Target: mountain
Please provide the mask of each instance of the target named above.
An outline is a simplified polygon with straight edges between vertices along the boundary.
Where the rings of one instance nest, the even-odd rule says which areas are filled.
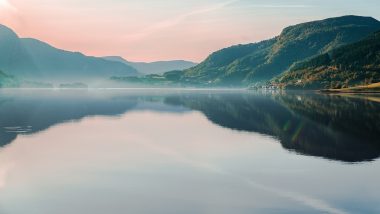
[[[21,77],[26,79],[39,80],[43,79],[46,80],[66,79],[70,80],[85,79],[108,78],[115,75],[124,75],[128,76],[133,75],[137,75],[137,71],[133,68],[120,62],[113,62],[100,58],[87,56],[77,52],[72,52],[59,49],[41,41],[29,38],[20,38],[10,29],[4,26],[0,25],[0,68],[10,74],[17,77]]]
[[[285,28],[280,35],[272,39],[252,44],[234,46],[220,50],[210,55],[205,61],[194,67],[177,73],[178,78],[177,81],[185,83],[215,86],[239,86],[252,84],[267,81],[280,74],[286,71],[295,63],[309,59],[320,54],[326,53],[338,47],[358,41],[366,37],[370,34],[380,29],[380,22],[372,17],[349,16],[339,17],[299,24]]]
[[[176,70],[182,70],[190,68],[196,66],[197,64],[193,62],[182,60],[162,61],[152,62],[146,63],[148,62],[130,62],[119,56],[108,56],[103,58],[111,61],[115,61],[124,63],[136,69],[139,73],[147,75],[150,74],[162,74],[169,71]]]
[[[19,82],[13,77],[5,73],[0,70],[0,88],[7,87],[15,87],[19,85]]]
[[[137,75],[137,71],[133,68],[122,63],[108,61],[101,58],[86,56],[78,52],[72,52],[58,49],[38,40],[28,38],[26,39],[21,39],[24,46],[28,51],[32,57],[38,68],[42,72],[44,76],[56,78],[74,77],[82,79],[91,78],[102,78],[117,75]]]
[[[5,26],[0,25],[0,69],[4,71],[12,72],[13,74],[26,75],[30,72],[37,73],[37,68],[31,57],[24,46],[23,46],[22,42],[16,34],[12,30]]]
[[[345,88],[360,85],[365,85],[380,82],[380,31],[373,34],[361,41],[335,49],[327,53],[322,54],[305,62],[296,64],[291,70],[276,78],[272,83],[283,88],[310,89],[326,89]]]

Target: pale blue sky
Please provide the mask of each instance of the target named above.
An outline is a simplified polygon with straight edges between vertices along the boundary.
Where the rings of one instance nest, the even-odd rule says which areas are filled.
[[[173,59],[186,59],[196,61],[201,61],[211,52],[233,44],[255,42],[278,35],[284,27],[303,22],[337,16],[348,15],[355,15],[370,16],[380,19],[380,5],[379,0],[289,0],[285,1],[275,0],[260,1],[256,0],[108,0],[0,0],[0,22],[11,27],[23,37],[34,37],[48,42],[58,47],[83,52],[87,54],[99,56],[104,55],[120,55],[128,59],[138,61],[147,61]]]

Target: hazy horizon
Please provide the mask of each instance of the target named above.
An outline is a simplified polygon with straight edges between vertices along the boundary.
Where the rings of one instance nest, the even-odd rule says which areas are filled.
[[[79,51],[87,55],[100,56],[118,55],[128,60],[146,62],[154,61],[175,60],[179,59],[200,62],[212,52],[231,45],[261,41],[278,35],[284,27],[298,23],[331,17],[346,15],[353,15],[372,16],[378,20],[380,17],[376,11],[378,2],[374,0],[356,1],[338,1],[332,2],[325,0],[318,1],[296,0],[284,2],[272,0],[265,1],[231,0],[209,0],[205,1],[193,0],[182,2],[171,0],[162,0],[158,1],[148,0],[127,0],[97,1],[83,0],[30,0],[26,2],[19,0],[0,0],[0,22],[16,31],[20,37],[32,37],[46,42],[58,48],[74,51]]]

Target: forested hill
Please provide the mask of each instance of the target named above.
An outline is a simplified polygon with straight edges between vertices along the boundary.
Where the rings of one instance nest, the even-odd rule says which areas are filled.
[[[285,28],[278,37],[254,44],[240,45],[235,46],[218,51],[212,54],[204,61],[197,66],[183,71],[177,72],[177,82],[192,84],[215,86],[240,86],[249,85],[260,82],[265,82],[286,71],[294,64],[327,52],[344,45],[359,41],[374,32],[380,30],[380,22],[372,17],[349,16],[332,18],[295,25]]]
[[[312,89],[339,88],[351,87],[358,85],[366,85],[372,83],[380,82],[380,31],[373,34],[361,41],[335,49],[328,53],[322,54],[305,62],[299,63],[292,68],[291,70],[276,78],[272,83],[283,88]]]

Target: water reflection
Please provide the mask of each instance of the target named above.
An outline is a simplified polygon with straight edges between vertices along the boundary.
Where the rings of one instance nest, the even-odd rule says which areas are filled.
[[[364,205],[363,199],[379,200],[378,196],[365,197],[353,195],[351,199],[344,199],[343,195],[352,195],[352,189],[346,186],[354,186],[363,174],[367,174],[377,168],[379,165],[354,168],[336,163],[332,163],[312,158],[294,158],[299,157],[283,151],[273,138],[255,133],[239,132],[214,125],[198,112],[190,112],[183,114],[170,114],[145,111],[143,112],[130,112],[118,118],[95,117],[51,127],[49,131],[36,133],[32,136],[21,135],[11,144],[2,149],[0,157],[0,212],[6,214],[51,214],[80,213],[101,214],[105,213],[122,214],[126,213],[149,214],[153,213],[168,214],[218,213],[222,214],[239,213],[282,213],[344,213],[349,210],[344,203],[351,200]],[[376,191],[376,181],[378,176],[375,172],[372,177],[365,177],[366,194]],[[378,209],[377,203],[369,202],[370,206],[363,206],[370,210]],[[345,177],[344,184],[338,181]],[[323,185],[326,189],[318,187]]]
[[[125,91],[92,90],[82,91],[2,91],[0,97],[0,113],[1,141],[4,145],[0,150],[0,214],[52,214],[81,213],[101,214],[105,213],[120,214],[128,213],[141,214],[174,214],[215,213],[222,214],[239,213],[243,214],[256,213],[380,213],[379,196],[380,162],[379,157],[378,134],[379,104],[372,98],[329,96],[314,94],[259,94],[250,92],[182,91]],[[346,162],[361,162],[356,164],[346,164]]]
[[[233,129],[261,133],[277,137],[280,141],[284,148],[303,154],[324,157],[330,159],[352,162],[372,160],[380,156],[380,144],[379,140],[380,132],[380,104],[366,99],[316,94],[274,94],[268,95],[246,94],[226,94],[222,95],[186,95],[167,98],[167,103],[186,106],[203,112],[210,120],[219,125]]]
[[[161,112],[180,113],[194,110],[202,112],[210,121],[223,127],[238,130],[263,134],[277,138],[284,148],[305,155],[309,155],[347,162],[369,161],[378,158],[380,154],[380,113],[380,103],[376,102],[376,98],[366,99],[359,97],[335,96],[316,94],[263,94],[251,92],[176,92],[166,91],[162,92],[152,91],[106,91],[102,90],[88,91],[2,91],[0,95],[0,145],[10,144],[19,135],[30,135],[45,130],[54,125],[95,115],[114,116],[119,116],[128,111],[140,111],[145,110]]]

